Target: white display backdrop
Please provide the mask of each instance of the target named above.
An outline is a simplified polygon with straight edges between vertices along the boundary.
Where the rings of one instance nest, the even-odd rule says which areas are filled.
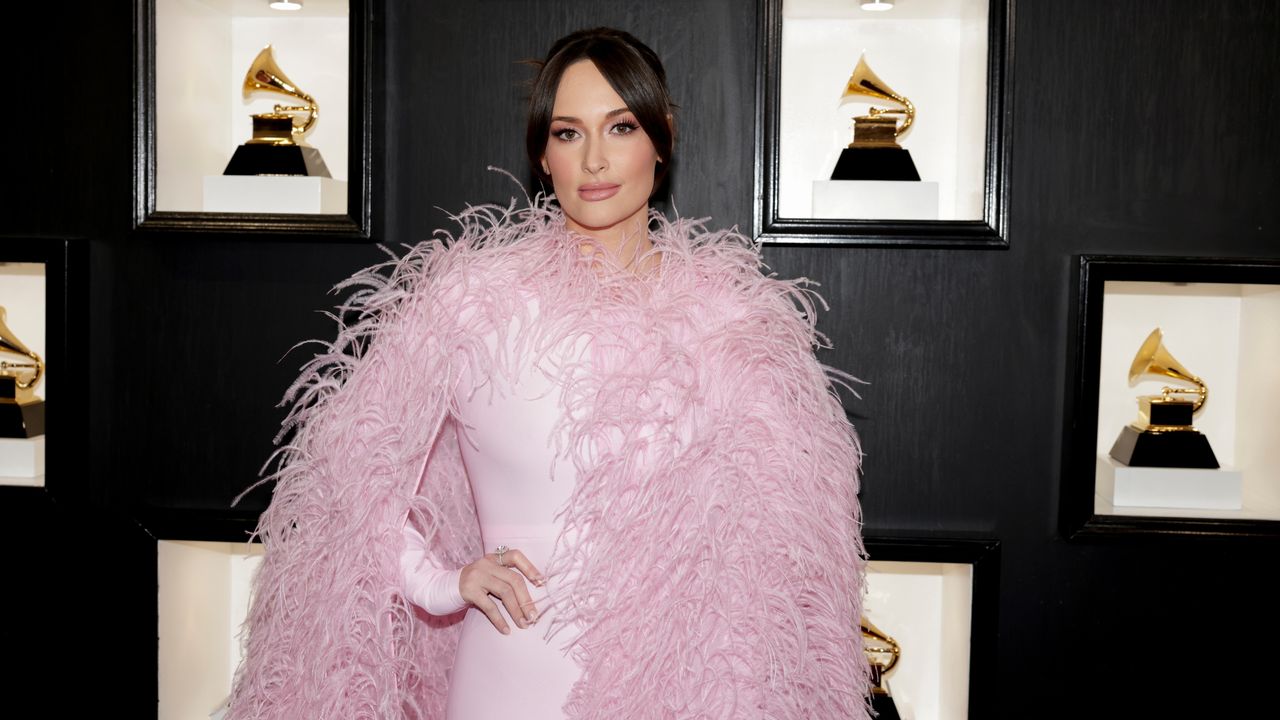
[[[241,658],[239,632],[248,611],[250,580],[261,561],[261,544],[178,541],[159,541],[157,545],[158,609],[159,720],[184,720],[208,718],[229,696],[234,672]]]
[[[19,340],[42,358],[47,358],[46,331],[46,272],[44,263],[0,263],[0,306],[7,308],[6,324]],[[42,399],[46,398],[47,374],[35,389],[34,394]]]
[[[902,650],[899,663],[888,676],[890,689],[903,720],[962,720],[967,717],[973,580],[973,565],[961,563],[938,563],[871,561],[868,566],[864,613],[875,625],[898,642]]]
[[[986,136],[988,0],[910,0],[887,12],[863,12],[859,3],[842,0],[784,0],[782,13],[778,177],[780,218],[812,218],[812,181],[829,179],[841,151],[852,141],[852,116],[865,114],[873,102],[839,102],[845,86],[863,51],[872,70],[893,90],[910,99],[917,108],[916,122],[899,144],[909,150],[923,181],[939,183],[939,220],[977,220],[983,217]],[[898,219],[887,214],[870,219]]]
[[[1137,396],[1158,395],[1164,385],[1177,386],[1175,382],[1144,381],[1130,388],[1127,373],[1142,342],[1158,326],[1163,332],[1165,348],[1188,370],[1203,379],[1209,390],[1208,400],[1193,422],[1207,437],[1222,467],[1239,469],[1243,474],[1244,509],[1240,511],[1177,510],[1177,517],[1280,519],[1280,390],[1280,374],[1275,371],[1280,352],[1280,286],[1225,283],[1197,283],[1185,284],[1127,281],[1107,281],[1104,288],[1099,376],[1097,454],[1105,457],[1123,427],[1138,418]],[[1106,514],[1169,516],[1175,511],[1124,507],[1117,510],[1099,496],[1095,499],[1095,513]]]
[[[5,323],[19,340],[43,359],[47,360],[46,323],[46,271],[44,263],[0,263],[0,306],[6,307],[7,315]],[[31,449],[32,440],[0,438],[0,446],[8,443],[13,447],[0,447],[0,452],[15,452],[26,459],[17,465],[29,467],[30,453],[36,452],[43,456],[43,448]],[[27,471],[41,473],[31,477],[9,477],[0,472],[0,485],[43,487],[45,478],[39,469]],[[42,400],[46,398],[48,376],[46,367],[46,373],[33,393]],[[6,354],[6,358],[12,361],[20,358]]]
[[[284,96],[255,95],[247,102],[242,95],[243,79],[257,53],[270,42],[281,70],[301,89],[316,98],[321,115],[305,141],[320,151],[334,179],[346,181],[348,173],[348,120],[349,30],[348,3],[344,0],[307,0],[302,11],[288,12],[269,10],[267,3],[242,0],[156,0],[156,210],[199,212],[202,208],[202,178],[207,175],[220,175],[237,147],[252,136],[251,114],[269,112],[276,103],[293,104]]]

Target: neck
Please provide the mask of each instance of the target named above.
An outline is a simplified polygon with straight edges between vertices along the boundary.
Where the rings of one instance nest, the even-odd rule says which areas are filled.
[[[635,272],[647,271],[657,264],[657,257],[651,255],[645,256],[653,247],[648,231],[648,207],[644,206],[631,216],[611,226],[596,228],[584,226],[566,216],[566,227],[575,233],[592,239],[596,243],[585,243],[579,247],[585,255],[600,250],[620,267]]]

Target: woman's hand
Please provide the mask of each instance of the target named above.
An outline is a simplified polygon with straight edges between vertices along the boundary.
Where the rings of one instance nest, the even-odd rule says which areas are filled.
[[[509,616],[523,629],[537,622],[538,615],[526,585],[526,579],[541,587],[545,579],[519,549],[507,549],[500,558],[492,552],[462,568],[459,579],[459,590],[464,600],[481,610],[502,634],[510,634],[510,629],[493,599],[494,596],[503,602]]]

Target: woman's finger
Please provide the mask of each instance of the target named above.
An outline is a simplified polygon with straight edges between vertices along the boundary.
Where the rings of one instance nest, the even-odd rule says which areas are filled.
[[[476,600],[471,603],[483,612],[491,622],[503,635],[510,635],[510,629],[497,606],[487,594]]]
[[[525,582],[526,578],[537,586],[541,586],[545,583],[545,579],[540,572],[519,549],[507,549],[502,556],[503,565],[513,569],[519,573],[512,571],[509,579],[514,590],[516,591],[519,605],[523,610],[524,618],[529,625],[537,622],[538,614]]]
[[[503,554],[503,565],[515,568],[531,582],[540,587],[545,583],[545,579],[541,573],[528,559],[519,549],[512,549]]]
[[[530,625],[536,623],[538,616],[535,604],[529,592],[524,576],[514,570],[504,569],[502,576],[510,585],[515,593],[515,599],[526,625]]]
[[[525,611],[521,604],[529,601],[527,591],[524,587],[524,580],[514,572],[504,568],[498,568],[493,574],[486,578],[485,587],[489,594],[498,598],[504,605],[508,614],[521,629],[528,627],[529,622]]]

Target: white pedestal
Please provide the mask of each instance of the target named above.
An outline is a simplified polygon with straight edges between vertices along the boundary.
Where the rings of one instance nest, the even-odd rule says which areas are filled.
[[[45,436],[41,435],[34,438],[0,438],[0,484],[7,485],[42,486],[45,469]]]
[[[1096,493],[1119,509],[1128,506],[1220,510],[1238,510],[1242,508],[1242,472],[1230,469],[1159,468],[1155,467],[1128,467],[1107,456],[1098,456],[1096,481]]]
[[[280,213],[300,214],[345,214],[347,210],[347,182],[320,177],[270,176],[217,176],[204,176],[203,189],[203,211],[210,212]]]
[[[230,693],[235,670],[241,659],[240,630],[249,609],[251,577],[262,561],[263,546],[259,544],[180,541],[157,541],[157,588],[158,718],[196,719],[218,717]]]
[[[812,214],[814,219],[925,220],[937,220],[939,216],[938,183],[909,181],[853,181],[828,180],[813,182],[812,197]]]

